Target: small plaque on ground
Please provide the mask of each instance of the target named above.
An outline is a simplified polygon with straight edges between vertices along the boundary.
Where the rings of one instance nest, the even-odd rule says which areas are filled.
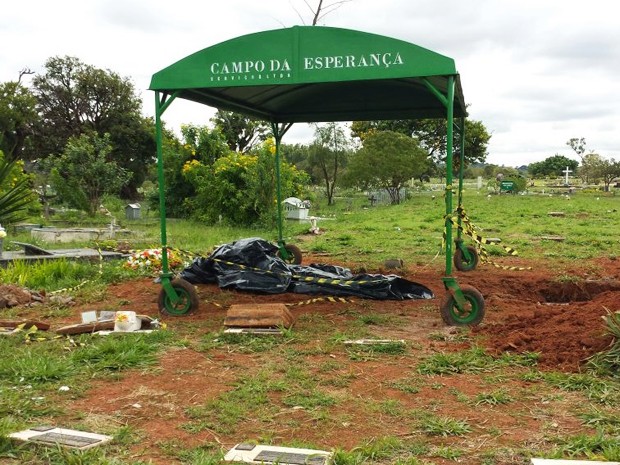
[[[258,454],[254,459],[254,461],[269,463],[296,465],[323,465],[327,462],[327,457],[323,455],[318,455],[283,452],[271,451],[265,450]]]
[[[56,444],[63,446],[81,448],[101,442],[101,439],[87,437],[79,435],[64,434],[55,432],[47,432],[30,438],[30,441],[41,443]]]
[[[275,328],[244,328],[242,327],[238,328],[232,327],[225,330],[224,329],[224,333],[229,334],[243,334],[266,335],[283,335],[282,330]]]
[[[10,438],[23,441],[35,442],[41,444],[58,445],[63,447],[79,449],[82,450],[101,445],[112,440],[112,437],[95,433],[85,432],[76,430],[45,426],[40,426],[26,430],[10,434]]]
[[[532,465],[620,465],[620,462],[603,462],[599,461],[577,460],[548,459],[531,458]]]
[[[256,445],[250,450],[245,449],[246,444],[239,444],[229,451],[224,458],[225,461],[261,464],[296,465],[327,465],[330,463],[331,453],[327,451],[286,447],[282,447],[262,445]]]

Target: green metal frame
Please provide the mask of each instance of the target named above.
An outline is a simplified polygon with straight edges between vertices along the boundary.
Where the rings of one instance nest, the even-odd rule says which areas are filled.
[[[155,91],[155,98],[156,141],[157,149],[157,166],[159,194],[160,226],[162,253],[162,270],[160,276],[162,286],[169,300],[174,304],[178,303],[181,298],[171,284],[173,276],[169,268],[168,255],[166,220],[165,195],[165,184],[163,164],[163,136],[162,131],[161,116],[177,96],[177,93],[168,94]]]
[[[178,303],[179,297],[172,286],[167,251],[164,172],[163,168],[161,115],[177,97],[262,119],[271,123],[276,145],[275,157],[277,185],[278,246],[282,257],[288,259],[283,233],[282,196],[280,178],[280,147],[282,138],[294,122],[306,122],[417,118],[445,118],[447,127],[445,207],[446,254],[444,284],[447,291],[453,295],[458,309],[464,308],[466,301],[452,272],[453,243],[464,252],[465,259],[469,256],[460,231],[453,237],[453,148],[455,105],[460,122],[460,165],[457,203],[462,207],[464,139],[466,109],[454,60],[413,44],[386,37],[350,30],[334,28],[294,26],[294,27],[241,36],[194,53],[154,74],[150,86],[156,97],[156,127],[162,249],[162,285],[171,302]]]
[[[286,245],[283,236],[283,219],[282,204],[281,181],[280,168],[281,170],[281,159],[280,152],[281,140],[288,130],[292,127],[292,123],[286,124],[278,124],[272,123],[271,125],[273,134],[275,139],[275,159],[276,181],[277,220],[278,235],[277,242],[279,248],[280,256],[283,260],[287,261],[291,258],[289,253],[286,249]]]
[[[465,134],[465,118],[460,118],[459,126],[455,125],[455,126],[459,133],[459,145],[460,143],[459,152],[460,161],[459,168],[459,178],[457,207],[457,211],[460,211],[463,205],[463,190],[464,168],[464,156]],[[457,237],[455,240],[455,248],[460,251],[463,258],[466,262],[470,262],[474,259],[469,249],[465,244],[462,235],[462,218],[460,214],[457,219],[458,224],[457,233]]]

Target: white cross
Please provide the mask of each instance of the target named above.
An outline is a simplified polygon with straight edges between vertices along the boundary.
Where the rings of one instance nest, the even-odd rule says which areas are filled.
[[[569,178],[568,180],[569,173],[572,173],[572,169],[571,171],[567,165],[566,169],[561,173],[565,173],[565,184],[568,185],[569,183]]]

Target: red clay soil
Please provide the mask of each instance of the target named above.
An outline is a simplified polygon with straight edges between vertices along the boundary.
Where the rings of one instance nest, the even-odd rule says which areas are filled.
[[[472,330],[477,345],[482,345],[490,354],[536,352],[540,354],[539,369],[578,373],[588,357],[608,347],[612,340],[605,332],[603,316],[620,308],[620,261],[602,259],[587,264],[579,272],[564,273],[541,268],[540,264],[511,261],[510,265],[533,266],[532,271],[506,271],[485,265],[472,272],[458,274],[459,284],[472,284],[482,292],[486,302],[486,316],[482,324]],[[202,404],[229,390],[240,374],[256,368],[260,355],[239,353],[233,349],[206,353],[181,348],[165,352],[158,367],[113,381],[94,381],[84,396],[71,401],[70,411],[85,413],[87,419],[110,418],[143,431],[149,439],[144,446],[136,446],[131,450],[136,459],[162,463],[178,463],[154,444],[170,442],[186,448],[210,442],[227,448],[244,439],[260,439],[261,426],[250,419],[230,434],[220,434],[206,428],[199,432],[188,432],[180,426],[190,421],[186,414],[187,407]],[[466,349],[470,343],[452,345],[428,336],[433,333],[451,331],[442,322],[437,308],[444,294],[441,265],[430,267],[407,267],[399,275],[432,288],[437,297],[431,301],[371,301],[358,299],[344,311],[341,306],[325,302],[291,308],[299,320],[295,327],[308,328],[317,320],[337,328],[352,320],[351,311],[398,315],[399,325],[379,327],[376,332],[379,337],[402,338],[424,353]],[[448,393],[451,388],[468,395],[485,389],[481,379],[475,376],[442,377],[440,391],[425,385],[418,395],[413,396],[390,387],[389,382],[403,379],[403,370],[410,370],[411,359],[389,363],[382,361],[352,362],[343,354],[335,353],[324,357],[346,365],[354,380],[345,390],[379,402],[387,398],[399,400],[408,409],[428,409],[428,398],[441,399],[443,413],[458,417],[458,411],[467,408]],[[351,410],[350,403],[343,406],[336,422],[325,424],[314,421],[302,410],[283,409],[281,413],[291,427],[283,427],[269,440],[276,444],[299,440],[331,447],[351,448],[372,437],[409,435],[411,424],[381,414],[370,423]],[[201,309],[192,315],[164,318],[169,327],[194,337],[221,330],[227,306],[234,303],[294,303],[308,298],[299,294],[259,295],[222,290],[213,285],[198,285]],[[510,406],[490,412],[482,406],[460,413],[483,432],[492,415],[493,426],[504,432],[492,442],[495,448],[530,440],[528,434],[541,428],[541,422],[550,420],[526,414],[516,416]],[[149,278],[109,286],[106,302],[75,307],[74,321],[83,310],[108,308],[112,305],[157,317],[157,297],[162,287]],[[581,423],[558,407],[552,422],[567,431],[578,431]],[[479,449],[490,436],[478,432]],[[528,390],[527,382],[510,389]],[[342,390],[333,387],[334,396]]]

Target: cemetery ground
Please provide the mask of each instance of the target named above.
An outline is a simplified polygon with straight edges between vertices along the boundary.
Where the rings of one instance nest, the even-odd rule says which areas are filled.
[[[602,318],[620,310],[619,199],[599,194],[515,196],[507,195],[487,197],[473,192],[466,199],[467,212],[486,237],[497,237],[520,253],[508,258],[498,246],[488,246],[491,260],[499,265],[532,268],[517,272],[482,263],[474,272],[455,272],[460,284],[473,284],[486,298],[486,318],[475,328],[446,327],[437,310],[443,296],[444,257],[437,254],[441,242],[443,198],[420,193],[401,206],[368,208],[342,200],[334,219],[319,222],[323,234],[310,236],[302,226],[287,225],[287,235],[305,251],[304,262],[337,264],[372,273],[396,273],[431,288],[437,296],[434,300],[381,301],[352,298],[344,302],[319,301],[298,306],[310,296],[296,294],[260,295],[220,289],[215,285],[197,285],[200,310],[184,317],[161,317],[168,327],[150,334],[86,335],[56,339],[42,332],[0,338],[0,463],[171,464],[219,464],[226,451],[241,441],[334,451],[335,465],[380,464],[528,464],[530,457],[620,460],[620,385],[618,341]],[[156,317],[159,288],[151,275],[131,273],[112,263],[105,263],[101,274],[95,265],[63,264],[63,276],[72,275],[72,281],[28,281],[28,270],[10,281],[32,289],[71,287],[86,278],[91,282],[57,300],[46,299],[38,306],[20,305],[0,311],[3,318],[41,319],[55,327],[78,322],[83,310],[126,310]],[[241,303],[287,303],[297,322],[280,336],[224,335],[222,326],[228,306]],[[82,452],[13,443],[5,437],[12,431],[45,424],[112,435],[114,443]],[[258,235],[273,239],[273,232],[207,228],[171,221],[170,243],[184,249],[208,251],[216,243]],[[140,244],[155,242],[156,226],[132,226],[141,231]],[[390,339],[393,344],[362,346],[344,344],[355,339]],[[382,263],[388,258],[403,258],[402,270],[385,270]],[[321,208],[320,215],[328,216],[334,211]]]

